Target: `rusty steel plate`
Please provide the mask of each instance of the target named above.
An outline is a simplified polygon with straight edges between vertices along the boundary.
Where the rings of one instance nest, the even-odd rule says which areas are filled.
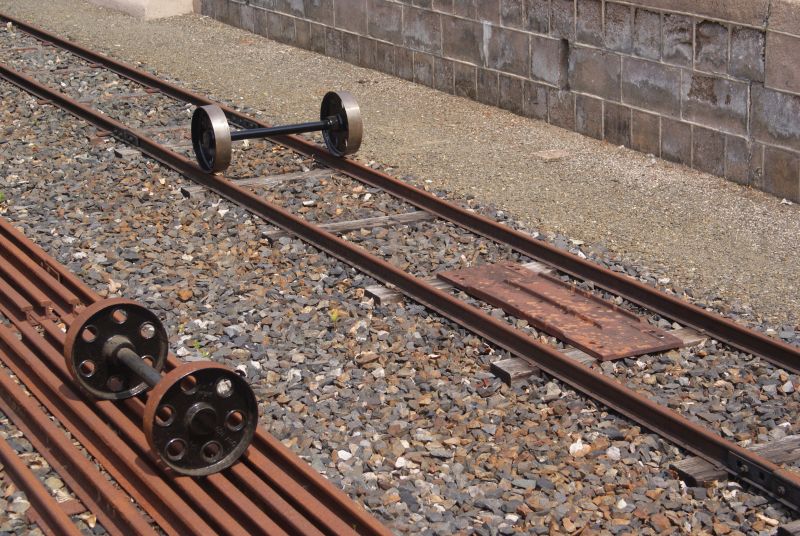
[[[575,347],[600,360],[610,360],[669,350],[682,346],[682,341],[665,331],[652,326],[635,315],[609,302],[562,281],[550,274],[534,272],[520,265],[504,262],[439,273],[438,277],[473,296],[503,310],[509,314],[528,321],[533,326]]]

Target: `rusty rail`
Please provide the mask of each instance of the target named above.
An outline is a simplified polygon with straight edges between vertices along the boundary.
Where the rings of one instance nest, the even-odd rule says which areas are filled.
[[[703,332],[714,338],[742,351],[760,356],[776,365],[800,374],[800,349],[747,328],[717,314],[703,309],[657,289],[561,250],[551,245],[419,189],[355,161],[333,157],[323,148],[298,136],[279,136],[274,140],[305,155],[312,156],[322,163],[361,182],[380,189],[419,208],[497,242],[505,244],[525,255],[548,264],[563,272],[587,281],[662,315]],[[230,119],[245,128],[257,128],[270,126],[222,104],[160,79],[146,72],[93,51],[9,16],[0,14],[0,21],[10,22],[31,36],[69,51],[91,63],[101,65],[121,76],[180,100],[197,105],[219,104]],[[113,134],[124,141],[135,144],[136,136],[126,139],[128,132],[124,129]]]
[[[92,109],[5,66],[0,66],[0,76],[30,92],[59,106],[103,129],[191,179],[264,219],[384,283],[393,285],[413,299],[492,342],[533,363],[546,372],[655,432],[769,493],[793,508],[800,509],[800,477],[686,419],[674,411],[658,405],[618,382],[577,363],[506,324],[320,228],[258,197],[226,179],[203,172],[193,162],[157,143],[146,135]],[[548,262],[560,270],[587,279],[660,313],[701,330],[742,350],[753,352],[790,370],[798,370],[800,350],[752,331],[632,280],[589,263],[483,217],[351,161],[335,159],[321,148],[293,137],[279,137],[276,141],[308,155],[352,177],[374,186],[477,233],[506,244],[527,255]],[[133,80],[158,89],[178,99],[205,105],[209,100],[162,81],[146,73],[59,39],[47,33],[6,18],[38,38],[47,40]],[[262,126],[257,122],[227,108],[229,115],[242,126]]]
[[[131,498],[167,534],[298,534],[321,535],[358,534],[387,535],[387,529],[261,428],[241,463],[223,472],[200,480],[175,476],[164,469],[150,452],[140,426],[144,402],[134,398],[122,404],[84,399],[73,387],[62,353],[65,334],[57,322],[70,326],[76,309],[100,298],[5,220],[0,219],[0,259],[27,263],[31,268],[25,281],[12,280],[0,273],[0,313],[11,321],[13,329],[0,324],[0,362],[18,377],[33,396],[29,396],[5,373],[0,373],[0,407],[62,476],[84,505],[95,513],[103,526],[113,534],[155,534],[151,524],[131,502]],[[62,317],[50,308],[32,305],[24,295],[35,288],[53,303],[59,297],[81,297]],[[123,489],[115,488],[51,421],[44,410],[55,417]],[[179,364],[171,355],[167,369]],[[21,292],[15,292],[11,285],[21,284]],[[37,507],[40,518],[49,523],[41,510]]]

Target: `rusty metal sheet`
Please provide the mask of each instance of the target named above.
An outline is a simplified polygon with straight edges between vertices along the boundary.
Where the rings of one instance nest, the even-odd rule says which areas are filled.
[[[520,265],[508,262],[498,263],[439,273],[439,278],[492,305],[503,309],[506,313],[528,321],[533,326],[601,360],[610,360],[669,350],[682,346],[682,341],[665,331],[652,326],[635,315],[590,293],[562,281],[551,274],[534,272]]]

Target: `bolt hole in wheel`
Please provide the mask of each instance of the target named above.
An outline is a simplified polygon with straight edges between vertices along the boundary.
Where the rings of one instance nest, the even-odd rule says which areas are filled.
[[[184,440],[178,438],[172,440],[168,442],[165,448],[165,457],[172,461],[177,461],[181,460],[184,456],[186,452],[186,444]]]
[[[90,360],[85,360],[80,363],[79,368],[80,373],[83,377],[87,378],[91,378],[95,373],[96,369],[96,365],[94,361]]]
[[[210,463],[216,461],[219,457],[222,452],[222,446],[216,441],[208,441],[202,448],[202,453],[203,457],[206,461]]]
[[[194,376],[190,375],[182,379],[180,383],[180,387],[183,393],[187,395],[191,395],[195,393],[197,389],[197,380]]]
[[[112,316],[112,320],[118,324],[124,324],[128,317],[127,313],[124,309],[118,308],[113,311]]]
[[[158,408],[156,415],[156,422],[159,426],[166,427],[172,424],[174,420],[175,416],[175,412],[173,407],[168,405],[163,405]]]
[[[89,325],[84,328],[81,333],[81,338],[84,342],[88,343],[92,343],[97,339],[98,331],[97,326]]]
[[[116,298],[96,302],[81,311],[69,327],[64,343],[64,355],[71,375],[83,392],[93,397],[109,400],[121,400],[135,396],[151,388],[166,361],[168,353],[168,337],[158,317],[140,305],[125,299]],[[133,360],[134,354],[140,361]]]
[[[216,394],[222,398],[226,398],[230,397],[233,393],[233,385],[230,379],[223,379],[216,383]]]
[[[108,378],[106,385],[109,390],[113,392],[119,392],[124,389],[125,383],[122,377],[115,375]]]
[[[245,423],[244,416],[242,412],[237,410],[233,410],[228,413],[225,420],[225,424],[227,428],[231,431],[238,431],[242,429]]]
[[[140,330],[140,334],[143,339],[148,340],[153,338],[156,333],[156,329],[154,325],[148,322],[141,324]]]

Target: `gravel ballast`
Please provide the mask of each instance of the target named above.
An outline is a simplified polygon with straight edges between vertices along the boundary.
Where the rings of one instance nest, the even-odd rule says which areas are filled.
[[[571,532],[657,533],[668,529],[723,534],[770,532],[777,523],[791,519],[786,510],[732,483],[706,489],[686,488],[665,469],[685,453],[551,379],[537,375],[510,389],[488,372],[488,364],[505,354],[414,303],[376,308],[363,292],[374,281],[288,236],[271,245],[260,234],[271,227],[210,194],[185,198],[179,190],[189,182],[154,162],[107,139],[92,141],[95,129],[0,82],[2,124],[15,134],[0,145],[0,187],[7,195],[0,211],[101,294],[137,299],[164,317],[175,352],[185,360],[213,359],[244,369],[261,400],[262,422],[273,433],[398,533],[451,534],[462,530],[488,534]],[[701,348],[604,365],[601,370],[669,400],[682,413],[746,443],[796,431],[798,377],[710,342]],[[438,221],[353,233],[347,237],[420,275],[479,262],[525,259]],[[281,185],[262,194],[308,219],[330,221],[400,212],[400,203],[338,175],[327,179]],[[235,173],[294,171],[314,166],[310,161],[264,144],[241,152]],[[527,228],[558,245],[660,285],[666,275],[621,261],[617,256],[566,237]],[[155,100],[152,107],[108,110],[148,124],[186,121],[186,109]],[[760,327],[761,320],[746,307],[695,293],[694,298]],[[470,199],[476,210],[519,226],[504,213]],[[792,325],[770,325],[788,341],[797,341]],[[78,72],[61,80],[69,91],[80,91]]]
[[[196,15],[144,22],[81,0],[0,0],[0,10],[26,19],[122,59],[142,63],[167,77],[175,77],[203,92],[260,110],[274,123],[314,120],[323,94],[330,89],[352,90],[363,109],[366,136],[359,158],[391,166],[398,175],[411,175],[452,192],[457,199],[473,195],[537,229],[604,247],[622,259],[668,274],[673,283],[694,293],[748,304],[762,319],[773,324],[798,323],[800,256],[796,255],[800,230],[800,207],[702,173],[593,140],[568,131],[309,52],[289,47]],[[567,158],[547,163],[532,155],[549,149],[567,150]]]

